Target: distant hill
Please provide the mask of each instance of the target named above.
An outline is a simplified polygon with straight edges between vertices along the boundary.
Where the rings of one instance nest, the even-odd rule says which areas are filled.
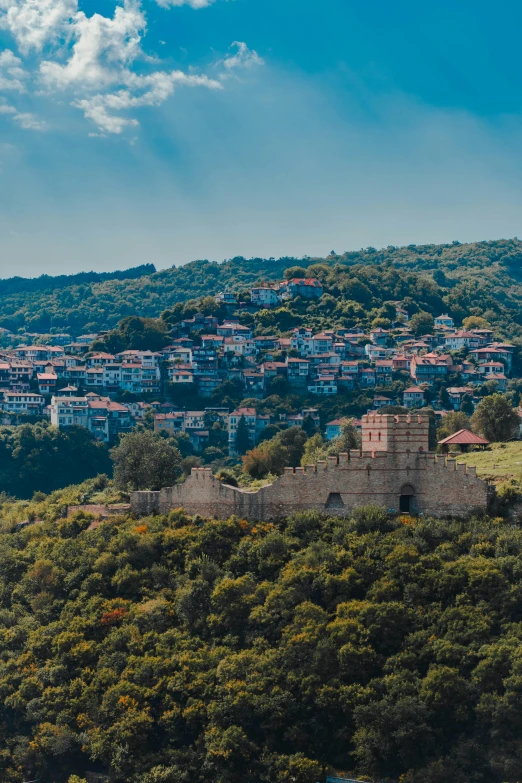
[[[48,291],[54,289],[113,280],[124,280],[135,279],[155,273],[157,268],[152,264],[145,264],[127,270],[111,272],[83,272],[72,275],[49,276],[44,274],[35,278],[25,278],[17,276],[0,281],[0,294],[5,295],[23,292]]]
[[[75,333],[113,328],[124,316],[135,314],[155,317],[178,302],[213,294],[228,287],[236,292],[262,280],[272,281],[281,278],[285,269],[296,264],[306,267],[322,262],[340,273],[358,275],[361,268],[368,268],[365,275],[374,278],[377,287],[380,273],[393,267],[402,271],[397,298],[416,294],[408,291],[408,273],[425,278],[436,294],[434,301],[441,304],[458,318],[474,309],[480,312],[490,311],[489,319],[504,324],[504,333],[522,337],[522,241],[510,239],[474,243],[393,247],[378,250],[373,248],[320,258],[247,259],[239,257],[220,263],[201,260],[157,272],[151,264],[133,270],[106,274],[90,273],[56,277],[43,276],[34,280],[14,279],[0,281],[0,326],[15,331],[20,328],[44,333],[53,327]],[[354,288],[350,298],[366,307]],[[335,285],[329,293],[336,296]],[[376,299],[371,306],[380,306]]]

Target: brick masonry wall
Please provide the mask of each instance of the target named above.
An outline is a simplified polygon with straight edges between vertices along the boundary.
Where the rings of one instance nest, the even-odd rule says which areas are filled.
[[[362,417],[362,447],[364,451],[379,451],[399,453],[406,452],[429,451],[429,419],[426,415],[418,414],[397,415],[372,413]]]
[[[284,475],[273,484],[262,488],[256,492],[249,492],[224,485],[213,476],[210,469],[195,469],[185,483],[153,493],[141,492],[131,494],[131,506],[135,514],[168,513],[172,508],[183,507],[189,514],[226,519],[233,514],[252,521],[267,521],[283,517],[300,510],[314,510],[344,517],[358,507],[372,503],[398,512],[402,490],[406,485],[413,489],[411,512],[415,514],[462,517],[475,509],[486,510],[488,503],[488,484],[477,477],[475,469],[427,452],[407,453],[378,453],[357,451],[331,458],[308,468],[287,469]]]

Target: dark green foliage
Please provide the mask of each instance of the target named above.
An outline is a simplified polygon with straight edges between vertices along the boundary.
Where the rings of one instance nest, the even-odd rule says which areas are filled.
[[[14,277],[0,280],[0,292],[2,296],[24,292],[47,291],[55,289],[113,280],[133,280],[156,273],[156,267],[152,264],[144,264],[127,270],[103,273],[91,272],[83,272],[71,275],[50,276],[44,274],[36,278],[30,278]]]
[[[244,415],[242,415],[238,422],[235,439],[235,447],[237,454],[241,456],[246,453],[250,445],[250,440],[248,428]]]
[[[307,440],[307,436],[304,430],[300,427],[294,426],[281,432],[277,437],[282,446],[289,450],[289,460],[288,465],[295,467],[299,466],[304,452],[304,447]]]
[[[116,353],[126,350],[143,350],[160,351],[169,341],[169,332],[167,323],[163,320],[133,316],[128,316],[121,321],[118,328],[109,332],[91,345],[91,352],[102,351]]]
[[[420,311],[420,312],[414,314],[411,319],[409,325],[416,336],[419,336],[432,333],[434,326],[434,317],[429,313]]]
[[[513,239],[468,244],[391,247],[381,250],[373,248],[329,257],[325,260],[284,258],[276,260],[234,258],[221,264],[207,261],[199,261],[132,279],[105,279],[55,284],[48,278],[40,290],[34,281],[3,282],[7,288],[0,302],[0,325],[9,329],[30,328],[44,332],[51,328],[76,332],[113,328],[125,317],[139,312],[141,316],[156,318],[166,309],[166,323],[172,325],[200,310],[223,317],[227,310],[213,301],[212,295],[227,288],[236,292],[244,291],[257,282],[282,279],[286,269],[296,266],[321,280],[326,292],[320,302],[293,301],[276,311],[256,319],[258,333],[275,328],[286,330],[302,322],[303,317],[314,329],[363,324],[367,326],[377,317],[391,318],[390,302],[403,300],[411,316],[421,310],[435,316],[446,310],[460,323],[467,316],[484,317],[493,327],[511,338],[522,336],[522,276],[520,269],[522,241]]]
[[[116,487],[124,491],[143,490],[158,490],[164,487],[173,485],[181,472],[181,455],[173,439],[165,439],[148,430],[132,432],[122,436],[118,445],[110,451],[114,466],[114,479]]]
[[[3,709],[0,724],[0,779],[6,783],[37,779],[42,783],[65,783],[72,774],[82,779],[97,771],[112,783],[208,783],[316,782],[337,771],[374,780],[388,778],[413,783],[516,783],[520,780],[522,707],[520,702],[522,532],[510,523],[485,519],[465,522],[425,520],[405,526],[376,507],[367,507],[345,521],[302,512],[277,525],[250,525],[236,518],[223,522],[187,518],[182,512],[138,521],[121,517],[92,531],[85,531],[86,517],[36,526],[21,532],[0,534],[1,580],[0,679]]]
[[[95,441],[86,429],[74,426],[63,430],[59,430],[46,424],[24,424],[17,427],[0,427],[0,489],[8,494],[21,498],[31,498],[36,491],[49,492],[95,476],[101,473],[111,474],[112,467],[106,445]]]
[[[520,424],[520,418],[518,414],[503,395],[499,394],[493,394],[481,400],[472,418],[473,424],[477,431],[483,434],[485,438],[493,442],[505,441],[513,437],[519,432]]]

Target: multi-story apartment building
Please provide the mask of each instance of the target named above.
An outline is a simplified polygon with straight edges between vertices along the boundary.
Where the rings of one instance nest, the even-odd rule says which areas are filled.
[[[51,423],[60,428],[66,428],[72,426],[82,426],[89,430],[94,437],[105,442],[113,441],[118,436],[130,431],[134,425],[134,421],[127,406],[115,402],[105,397],[91,393],[83,397],[76,397],[66,396],[62,397],[54,396],[51,401],[50,409]]]
[[[433,384],[436,380],[443,379],[448,375],[450,366],[448,361],[448,357],[442,356],[431,356],[425,355],[423,356],[414,356],[411,361],[410,374],[417,384],[422,383]]]
[[[54,373],[48,372],[43,373],[38,373],[37,376],[38,387],[40,394],[55,394],[57,387],[58,376]]]
[[[44,397],[38,394],[27,392],[15,392],[5,390],[3,393],[3,400],[0,400],[0,407],[7,412],[15,413],[41,414],[45,403]]]
[[[276,289],[267,286],[265,287],[260,286],[251,289],[250,291],[252,304],[262,307],[269,308],[280,303],[281,299],[280,293]]]
[[[333,375],[318,375],[316,379],[308,387],[308,391],[313,394],[322,395],[332,395],[338,393],[337,378]]]

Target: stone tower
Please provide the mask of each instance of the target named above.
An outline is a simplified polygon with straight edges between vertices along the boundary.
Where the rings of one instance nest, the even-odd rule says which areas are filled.
[[[370,413],[362,417],[362,452],[410,453],[429,452],[429,416],[421,414],[406,414],[398,415]]]

